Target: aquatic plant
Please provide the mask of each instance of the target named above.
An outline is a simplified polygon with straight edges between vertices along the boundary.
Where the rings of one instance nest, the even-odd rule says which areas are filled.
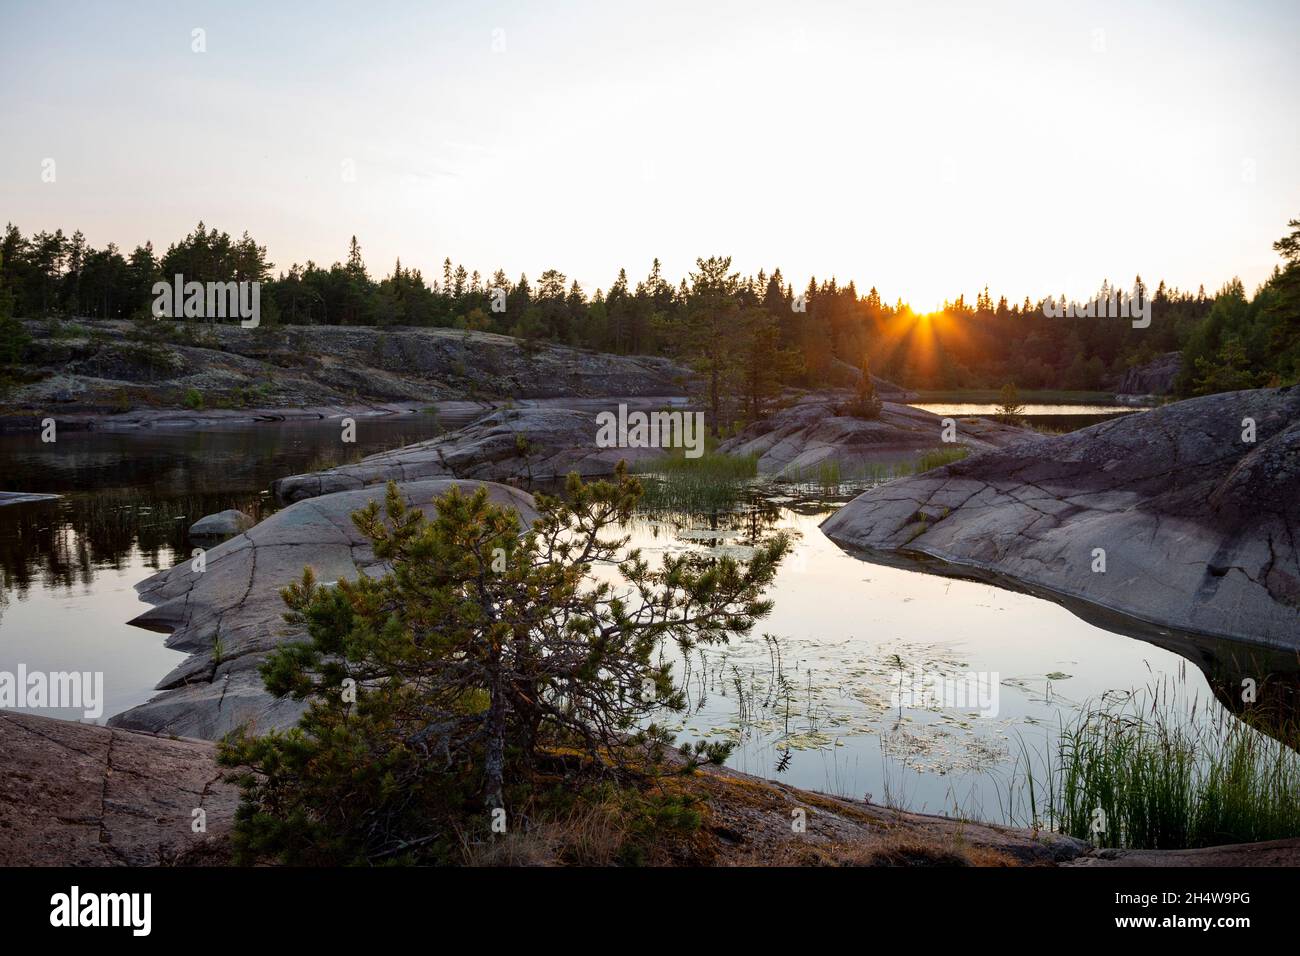
[[[1061,729],[1055,752],[1035,766],[1031,755],[1025,750],[1021,782],[1028,795],[1031,820],[1100,846],[1159,849],[1190,848],[1300,836],[1300,756],[1292,747],[1300,738],[1293,721],[1278,740],[1253,727],[1259,715],[1235,716],[1209,700],[1186,702],[1168,688],[1157,686],[1137,693],[1106,697]],[[1276,733],[1276,720],[1268,723]]]
[[[745,496],[753,479],[757,476],[757,455],[728,455],[709,451],[697,458],[688,458],[678,451],[643,463],[638,471],[646,477],[640,510],[652,512],[669,511],[695,513],[706,513],[733,510]]]

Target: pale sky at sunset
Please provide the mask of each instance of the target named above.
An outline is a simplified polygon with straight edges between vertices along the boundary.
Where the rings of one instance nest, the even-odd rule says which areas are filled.
[[[779,265],[797,284],[834,275],[926,308],[984,286],[1015,299],[1064,291],[1082,298],[1104,278],[1214,287],[1239,274],[1252,292],[1278,261],[1270,246],[1300,210],[1300,2],[1175,3],[989,3],[978,11],[966,2],[633,3],[19,3],[0,1],[0,219],[31,231],[81,228],[93,245],[174,242],[201,220],[235,234],[249,229],[277,264],[342,259],[355,232],[373,275],[387,274],[396,257],[438,278],[444,256],[484,272],[562,270],[590,292],[609,286],[621,265],[639,279],[657,254],[674,282],[702,255],[729,254],[744,273]],[[192,29],[206,29],[207,53],[191,52]],[[56,182],[40,181],[45,158],[56,160]],[[343,182],[344,161],[355,163],[356,182]]]

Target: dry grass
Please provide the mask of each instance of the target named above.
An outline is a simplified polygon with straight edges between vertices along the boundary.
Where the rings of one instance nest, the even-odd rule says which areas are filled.
[[[819,866],[863,867],[1008,867],[1021,865],[1015,858],[996,850],[964,844],[959,840],[926,840],[910,834],[897,834],[867,841],[839,842],[816,842],[791,838],[777,846],[739,855],[731,863],[739,866],[792,867]]]
[[[656,866],[1024,866],[1011,847],[1004,851],[973,839],[960,823],[933,825],[897,818],[889,811],[710,767],[689,774],[645,774],[639,786],[587,791],[564,808],[536,806],[515,818],[527,821],[508,834],[464,843],[464,862],[478,866],[614,866],[632,864]],[[790,826],[796,809],[806,813],[806,831],[797,833]]]
[[[499,835],[489,842],[464,845],[465,864],[473,866],[549,866],[566,865],[602,867],[616,865],[629,834],[620,821],[616,806],[609,803],[582,803],[576,805],[562,817],[541,822],[525,831]]]

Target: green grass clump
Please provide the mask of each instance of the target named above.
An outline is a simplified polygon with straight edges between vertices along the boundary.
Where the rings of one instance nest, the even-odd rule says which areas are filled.
[[[689,458],[678,451],[642,463],[636,470],[647,477],[644,483],[645,491],[640,507],[643,511],[658,512],[667,511],[691,513],[731,510],[745,497],[751,482],[757,475],[757,455],[732,456],[709,451],[697,458]]]
[[[959,461],[968,456],[971,451],[966,446],[958,445],[949,445],[948,447],[932,449],[923,453],[917,463],[916,472],[923,472]]]
[[[1145,692],[1110,701],[1086,713],[1061,732],[1055,762],[1049,762],[1045,778],[1046,814],[1052,827],[1100,846],[1153,849],[1179,849],[1300,837],[1300,755],[1285,743],[1269,736],[1210,701],[1187,707],[1160,693]],[[1293,723],[1282,735],[1284,741],[1300,741]],[[1039,789],[1030,773],[1030,797]]]

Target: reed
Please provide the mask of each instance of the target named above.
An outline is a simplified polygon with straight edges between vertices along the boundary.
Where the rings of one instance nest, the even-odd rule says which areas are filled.
[[[652,512],[666,511],[696,513],[733,510],[747,496],[751,483],[757,477],[757,455],[736,456],[707,452],[697,458],[688,458],[680,453],[671,453],[644,463],[638,470],[645,475],[645,492],[640,505],[641,510]]]
[[[1253,716],[1236,717],[1209,699],[1187,704],[1166,686],[1107,699],[1080,714],[1073,723],[1062,728],[1055,754],[1037,764],[1025,754],[1022,783],[1029,795],[1031,817],[1059,831],[1105,847],[1175,849],[1300,837],[1300,755],[1289,745],[1300,741],[1300,728],[1288,723],[1277,740],[1255,729]],[[1277,721],[1269,721],[1270,729],[1277,734]]]

